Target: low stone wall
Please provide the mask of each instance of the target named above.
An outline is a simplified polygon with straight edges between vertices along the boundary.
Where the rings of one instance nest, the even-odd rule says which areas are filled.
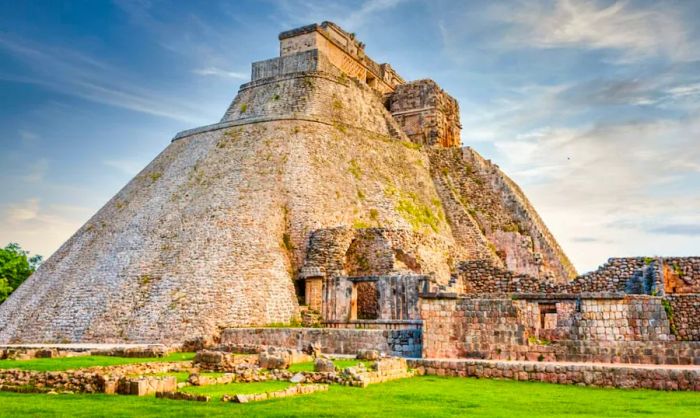
[[[133,364],[104,367],[95,367],[72,371],[50,371],[46,372],[14,369],[0,369],[0,385],[4,388],[31,386],[41,389],[51,389],[59,391],[67,391],[79,393],[106,393],[110,394],[117,393],[121,381],[134,380],[139,380],[138,377],[127,377],[131,376],[141,376],[175,371],[190,370],[192,366],[191,362],[178,362],[174,363],[153,363]]]
[[[127,378],[121,378],[118,383],[116,392],[123,395],[127,395],[146,396],[155,394],[158,392],[171,392],[177,390],[177,382],[176,377],[172,376],[154,377],[156,376],[145,376],[147,377]]]
[[[677,339],[687,341],[700,341],[700,292],[693,294],[679,294],[666,296],[666,299],[670,305],[671,321],[673,329]]]
[[[679,369],[655,367],[631,367],[583,364],[563,364],[520,362],[503,362],[483,360],[457,360],[453,361],[422,359],[408,360],[409,366],[415,368],[419,374],[485,378],[498,378],[525,381],[531,381],[588,386],[625,388],[642,388],[664,390],[689,390],[700,391],[700,369]]]
[[[285,397],[294,396],[312,393],[320,391],[328,391],[328,385],[314,384],[308,385],[296,385],[289,388],[277,391],[267,392],[255,394],[239,394],[231,396],[225,395],[221,400],[225,402],[245,403]]]
[[[23,360],[35,358],[57,358],[96,355],[105,356],[151,358],[163,357],[176,350],[176,347],[157,344],[150,344],[144,345],[136,344],[128,345],[100,344],[8,344],[6,345],[0,345],[0,359],[16,359]]]
[[[364,329],[295,328],[230,328],[223,330],[221,337],[221,346],[231,348],[257,346],[261,348],[272,346],[298,350],[305,350],[311,345],[319,346],[322,352],[332,354],[355,354],[361,350],[373,349],[391,355],[406,357],[420,357],[422,348],[421,329],[392,330]]]
[[[211,398],[209,396],[193,394],[184,392],[170,391],[160,391],[155,394],[156,398],[160,398],[176,400],[196,401],[201,402],[209,402]]]
[[[559,361],[613,363],[650,364],[675,365],[700,365],[700,342],[678,341],[617,341],[613,342],[595,341],[561,341],[547,347],[556,351],[552,359]],[[535,360],[536,356],[527,359]]]

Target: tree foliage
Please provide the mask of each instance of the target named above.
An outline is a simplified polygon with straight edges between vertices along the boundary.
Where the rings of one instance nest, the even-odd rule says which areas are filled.
[[[42,261],[42,256],[36,255],[30,257],[28,251],[23,250],[17,243],[10,243],[4,248],[0,249],[0,303],[7,299],[12,292],[16,289],[36,270]]]

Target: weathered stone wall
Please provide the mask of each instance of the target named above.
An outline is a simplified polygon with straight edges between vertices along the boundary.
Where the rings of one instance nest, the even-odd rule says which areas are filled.
[[[647,294],[654,295],[696,293],[700,282],[700,271],[695,270],[700,264],[700,259],[689,257],[682,258],[666,257],[630,257],[626,258],[611,258],[603,265],[594,271],[578,276],[570,282],[560,283],[545,279],[543,280],[524,273],[519,274],[505,269],[499,264],[486,259],[465,261],[458,265],[457,275],[463,293],[502,293],[525,292],[570,293],[599,292],[622,292],[630,294]]]
[[[663,273],[663,284],[665,293],[672,294],[700,293],[700,257],[665,257],[660,260],[661,264],[660,267]]]
[[[676,342],[660,298],[643,296],[609,297],[600,296],[586,299],[548,300],[545,294],[538,298],[533,299],[441,298],[422,298],[420,306],[423,323],[423,357],[444,358],[538,359],[541,355],[543,359],[566,361],[571,360],[629,362],[645,362],[658,361],[670,364],[700,364],[700,344]]]
[[[448,220],[463,246],[474,250],[468,259],[491,259],[494,265],[501,265],[518,274],[527,274],[540,279],[548,278],[561,283],[569,280],[576,275],[575,269],[526,197],[517,185],[511,180],[494,164],[483,158],[469,147],[460,149],[431,149],[429,153],[431,161],[431,175],[445,207]]]
[[[240,121],[253,121],[271,118],[305,119],[318,120],[336,127],[342,131],[348,126],[356,127],[387,136],[394,136],[401,139],[407,140],[376,94],[370,88],[357,81],[322,72],[296,73],[261,79],[242,85],[237,95],[222,118],[221,122]]]
[[[361,317],[360,312],[366,312],[370,307],[364,309],[359,305],[366,302],[361,294],[363,290],[361,286],[368,282],[373,283],[373,289],[376,293],[373,309],[376,309],[377,315],[375,319],[387,321],[396,320],[419,320],[418,301],[420,287],[423,281],[428,279],[428,276],[406,275],[385,275],[381,276],[370,276],[358,278],[353,278],[345,276],[335,276],[325,281],[322,316],[326,322],[344,322],[359,319],[371,319]]]
[[[336,354],[356,354],[361,350],[375,350],[393,355],[407,357],[419,357],[421,352],[421,329],[391,330],[359,329],[301,328],[232,328],[223,330],[221,337],[221,346],[255,346],[264,347],[271,346],[299,350],[303,350],[312,344],[319,346],[323,353]]]
[[[642,388],[664,390],[691,390],[700,391],[700,369],[687,369],[679,370],[670,368],[646,367],[635,365],[635,367],[589,365],[583,364],[553,364],[525,362],[502,362],[479,360],[446,361],[430,359],[408,360],[409,366],[415,368],[421,374],[449,376],[509,379],[523,381],[538,381],[542,382],[588,386],[626,388]]]
[[[444,147],[459,147],[461,142],[460,135],[461,126],[459,120],[459,107],[457,101],[446,93],[432,80],[419,80],[397,86],[394,92],[387,98],[387,106],[392,115],[410,139],[417,144],[433,146],[438,145]]]
[[[283,32],[279,35],[280,43],[280,56],[284,57],[293,54],[310,50],[317,50],[327,56],[330,62],[345,74],[367,84],[373,89],[381,93],[389,93],[398,85],[403,84],[403,79],[393,70],[389,64],[378,64],[367,56],[364,51],[364,44],[356,40],[354,34],[346,32],[338,26],[331,22],[324,22],[320,24],[314,24]]]
[[[251,80],[252,82],[268,78],[297,73],[320,72],[338,76],[342,74],[337,68],[330,63],[325,55],[317,50],[310,50],[289,55],[252,63]]]
[[[422,298],[420,302],[421,316],[423,320],[423,358],[457,358],[472,357],[483,358],[492,353],[502,355],[515,357],[516,348],[526,346],[528,335],[526,327],[518,316],[516,302],[505,299],[497,300]]]
[[[470,261],[461,262],[458,266],[456,273],[459,285],[460,293],[471,294],[524,293],[522,292],[537,293],[548,293],[556,291],[559,287],[551,281],[539,279],[529,275],[516,273],[494,264],[489,260],[474,260]]]
[[[374,228],[357,228],[340,227],[316,230],[311,234],[304,264],[304,268],[320,268],[328,277],[339,276],[354,276],[410,274],[433,274],[438,281],[445,283],[449,280],[452,264],[462,253],[454,244],[436,237],[408,229]]]
[[[672,328],[677,339],[687,341],[700,341],[700,294],[676,294],[674,295],[667,295],[666,298],[671,309],[672,321],[673,326]]]

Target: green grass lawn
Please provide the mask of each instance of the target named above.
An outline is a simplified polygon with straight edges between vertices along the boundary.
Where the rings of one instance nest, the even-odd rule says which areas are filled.
[[[193,402],[127,396],[91,395],[47,395],[0,393],[0,416],[14,417],[25,416],[69,416],[73,417],[104,416],[112,417],[147,416],[165,417],[170,416],[339,416],[424,417],[447,416],[492,417],[617,417],[650,416],[682,418],[700,416],[700,394],[691,392],[671,392],[590,388],[540,383],[463,378],[445,378],[430,376],[394,381],[370,386],[365,389],[331,386],[330,391],[289,398],[277,399],[259,403],[243,404],[212,402],[206,404]]]
[[[360,363],[364,363],[368,368],[372,362],[368,361],[364,361],[352,359],[348,360],[333,360],[334,365],[342,370],[345,368],[355,366]],[[314,372],[314,362],[304,362],[300,363],[294,364],[289,367],[289,371],[294,372],[299,372],[303,371]]]
[[[73,370],[83,368],[98,366],[109,366],[127,364],[155,362],[173,362],[191,360],[194,358],[195,353],[172,353],[165,357],[153,358],[134,358],[103,356],[87,356],[56,358],[44,358],[25,360],[0,360],[0,369],[11,369],[13,368],[25,370],[44,371],[54,371]]]
[[[268,382],[236,383],[201,386],[189,386],[182,389],[183,392],[191,393],[201,395],[207,395],[212,397],[212,400],[219,400],[225,394],[231,395],[240,394],[248,394],[282,390],[294,384],[284,381],[270,381]]]

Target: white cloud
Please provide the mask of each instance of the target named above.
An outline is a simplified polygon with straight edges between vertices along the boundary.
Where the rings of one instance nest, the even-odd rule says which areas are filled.
[[[34,219],[38,216],[39,208],[39,198],[31,198],[19,204],[8,205],[5,212],[5,217],[9,223],[28,221]]]
[[[24,248],[34,253],[48,257],[89,218],[92,210],[81,207],[57,205],[43,205],[39,198],[30,198],[23,201],[10,203],[0,207],[0,213],[4,221],[0,225],[0,245],[4,245],[10,242],[17,242]]]
[[[249,79],[249,74],[247,73],[229,71],[214,67],[207,67],[193,70],[193,73],[198,75],[205,76],[213,76],[236,79],[245,80]]]
[[[103,161],[103,164],[116,169],[128,175],[134,176],[144,168],[146,164],[146,162],[140,160],[128,159],[121,159],[117,160],[107,160]]]
[[[592,49],[607,49],[619,51],[621,61],[629,62],[655,56],[664,56],[674,61],[691,61],[700,58],[700,45],[690,36],[680,11],[664,3],[655,3],[645,6],[627,1],[617,1],[611,4],[597,1],[573,0],[556,0],[552,2],[520,2],[517,7],[506,6],[501,3],[492,9],[489,15],[494,19],[511,23],[513,27],[504,40],[508,46],[545,48],[574,47]]]

